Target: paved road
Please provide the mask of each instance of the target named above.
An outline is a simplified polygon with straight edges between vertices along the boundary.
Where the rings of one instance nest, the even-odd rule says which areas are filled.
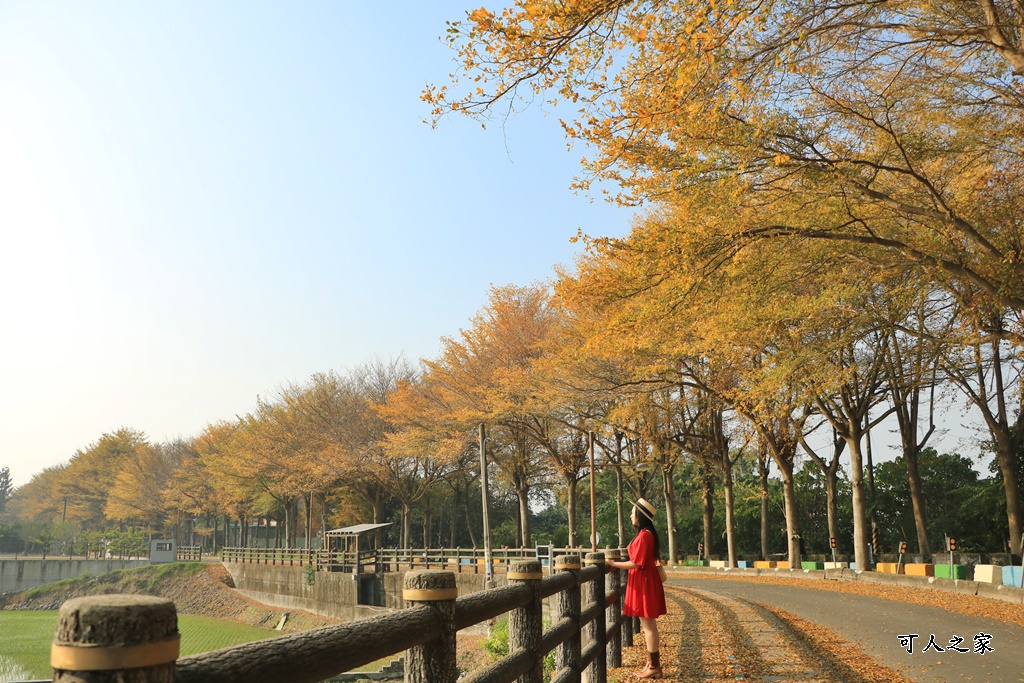
[[[847,640],[856,643],[872,658],[919,683],[961,683],[965,681],[1001,683],[1024,683],[1024,628],[985,618],[970,617],[933,607],[825,590],[732,580],[715,580],[673,577],[669,582],[673,585],[716,593],[727,597],[743,599],[782,609],[831,629]],[[982,655],[974,652],[976,634],[990,635],[989,644],[993,650]],[[948,650],[949,640],[957,636],[965,640],[959,647],[971,649],[967,654]],[[920,634],[913,642],[913,653],[908,653],[898,635]],[[922,652],[932,634],[937,645],[948,649],[941,653],[934,651]]]

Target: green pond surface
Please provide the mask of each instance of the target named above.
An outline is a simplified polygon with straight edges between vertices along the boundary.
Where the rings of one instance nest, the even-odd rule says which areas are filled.
[[[0,611],[0,681],[14,681],[30,679],[52,679],[52,671],[49,664],[49,653],[57,621],[57,611]],[[219,619],[178,614],[178,623],[181,636],[181,656],[201,653],[276,636],[278,632]]]

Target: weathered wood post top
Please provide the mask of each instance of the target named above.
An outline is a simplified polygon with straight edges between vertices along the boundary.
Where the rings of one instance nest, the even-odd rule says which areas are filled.
[[[458,677],[456,655],[455,602],[458,592],[454,573],[449,571],[423,570],[406,573],[404,581],[403,598],[407,603],[427,605],[434,611],[439,621],[438,637],[433,641],[407,650],[405,677],[405,683],[455,683]]]
[[[175,664],[179,654],[179,638],[176,609],[172,601],[162,598],[140,595],[97,595],[68,600],[61,607],[51,652],[51,665],[54,670],[54,681],[66,683],[84,681],[91,683],[111,682],[128,683],[173,683]]]

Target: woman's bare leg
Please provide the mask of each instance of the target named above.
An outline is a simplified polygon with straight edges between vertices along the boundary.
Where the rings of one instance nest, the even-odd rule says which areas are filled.
[[[643,632],[647,651],[652,653],[660,651],[660,638],[656,618],[650,618],[640,617],[641,628]]]

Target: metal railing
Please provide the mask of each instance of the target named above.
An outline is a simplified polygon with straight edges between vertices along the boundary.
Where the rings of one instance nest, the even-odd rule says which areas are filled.
[[[578,683],[586,670],[589,683],[606,683],[606,668],[621,666],[621,647],[632,645],[633,619],[623,619],[621,610],[625,571],[607,569],[604,553],[590,553],[582,563],[578,554],[557,557],[551,575],[545,576],[537,560],[515,560],[510,565],[506,586],[457,597],[455,572],[434,570],[412,571],[405,575],[403,598],[411,607],[374,617],[186,657],[167,656],[164,645],[176,637],[176,615],[171,601],[143,596],[92,596],[69,601],[62,609],[54,646],[55,660],[66,662],[61,674],[75,676],[87,671],[90,682],[120,681],[125,669],[111,668],[111,662],[133,650],[141,659],[133,662],[135,667],[163,668],[176,683],[268,683],[286,680],[298,683],[315,683],[405,650],[406,681],[421,683],[455,683],[459,675],[455,654],[456,632],[508,613],[510,654],[464,678],[463,683],[544,683],[544,657],[554,651],[555,667],[551,683]],[[152,637],[139,643],[140,610],[152,609],[154,614],[143,621]],[[543,599],[555,598],[551,625],[543,630]],[[104,658],[102,670],[72,665]],[[115,598],[126,602],[122,626],[118,621]],[[89,619],[104,620],[103,624],[89,624]],[[87,649],[89,656],[75,657]],[[70,659],[58,660],[59,652]],[[126,640],[125,632],[135,629]],[[607,556],[618,557],[617,550]]]

